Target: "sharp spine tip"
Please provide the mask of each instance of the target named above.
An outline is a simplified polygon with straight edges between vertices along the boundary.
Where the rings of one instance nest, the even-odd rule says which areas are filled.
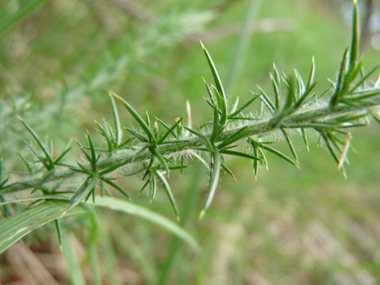
[[[205,214],[206,210],[204,209],[202,209],[202,211],[200,213],[198,220],[202,220]]]

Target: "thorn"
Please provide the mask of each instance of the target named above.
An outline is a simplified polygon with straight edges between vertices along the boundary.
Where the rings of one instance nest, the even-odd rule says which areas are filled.
[[[352,138],[351,134],[348,131],[346,138],[344,147],[341,154],[337,168],[339,170],[343,167],[344,163],[346,160],[346,156],[349,148],[350,142],[350,141]],[[347,178],[345,174],[344,173],[345,178]]]
[[[191,108],[190,103],[187,99],[186,104],[186,108],[188,120],[191,124]]]
[[[203,218],[205,214],[206,210],[204,209],[201,210],[203,211],[201,211],[198,219],[200,222]]]

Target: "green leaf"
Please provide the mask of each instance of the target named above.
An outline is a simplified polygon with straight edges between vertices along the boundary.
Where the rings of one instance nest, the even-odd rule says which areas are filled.
[[[37,135],[27,123],[23,121],[21,117],[19,117],[19,118],[22,123],[33,137],[44,153],[49,163],[47,169],[49,170],[52,166],[53,168],[54,164],[53,160],[51,156],[43,144],[40,140]]]
[[[190,150],[188,152],[193,156],[199,160],[202,164],[206,166],[206,167],[210,172],[210,168],[206,161],[199,155],[197,153]]]
[[[62,236],[60,223],[58,219],[54,220],[57,232],[58,241],[61,248],[62,246]]]
[[[257,181],[258,174],[259,170],[259,160],[253,160],[253,168],[255,176],[255,181]],[[258,152],[258,148],[255,144],[251,143],[251,145],[253,149],[253,151],[254,157],[258,157],[259,153]]]
[[[348,49],[346,49],[343,56],[341,63],[340,69],[338,75],[337,83],[335,85],[335,89],[334,93],[331,98],[329,103],[331,108],[335,108],[339,101],[341,93],[341,91],[343,83],[343,78],[346,66]]]
[[[25,166],[27,169],[29,175],[31,175],[33,171],[33,170],[32,166],[31,166],[20,152],[17,152],[18,155],[23,162]],[[1,174],[0,175],[0,182],[1,180]],[[0,168],[0,173],[1,173],[1,169]]]
[[[292,143],[288,134],[284,128],[281,128],[281,131],[285,137],[286,140],[293,155],[298,165],[298,157],[296,153],[295,149]]]
[[[223,159],[221,161],[221,166],[223,170],[227,173],[236,181],[236,178],[233,173],[228,167]]]
[[[145,137],[139,133],[129,128],[124,128],[129,132],[135,137],[139,140],[143,142],[149,142],[149,140]]]
[[[114,99],[111,93],[109,94],[112,106],[114,120],[116,132],[116,142],[118,146],[121,142],[122,136],[122,131],[121,127],[118,113]]]
[[[294,104],[292,109],[295,110],[299,109],[305,102],[305,101],[310,94],[312,90],[313,90],[317,83],[316,81],[309,86],[308,87],[303,94],[302,93],[300,97]]]
[[[108,147],[108,151],[111,152],[113,148],[113,144],[110,137],[104,128],[96,121],[95,122],[97,125],[99,129],[98,131],[105,139],[107,143]]]
[[[212,59],[208,51],[205,47],[201,41],[201,45],[203,49],[207,59],[208,63],[213,76],[217,91],[218,91],[219,95],[221,95],[221,112],[222,114],[221,119],[221,123],[223,126],[226,121],[227,115],[227,104],[225,92],[221,81],[218,72]]]
[[[1,209],[0,207],[3,217],[6,218],[11,217],[11,214],[9,206],[8,207],[7,202],[3,195],[0,194],[0,203],[1,201],[0,205],[2,205]]]
[[[304,82],[301,75],[300,74],[297,70],[294,70],[297,84],[297,90],[296,94],[299,96],[295,96],[294,99],[295,101],[299,97],[304,93],[306,89],[305,88]]]
[[[95,149],[93,142],[90,135],[87,130],[87,137],[89,145],[91,157],[90,164],[91,162],[92,170],[95,171],[96,171],[96,161],[97,161]]]
[[[212,159],[213,160],[210,169],[211,167],[210,178],[210,182],[208,190],[208,194],[207,196],[205,205],[199,216],[199,219],[203,219],[204,216],[211,204],[217,189],[220,173],[221,164],[221,160],[220,155],[216,149],[213,154]]]
[[[151,126],[151,124],[149,115],[147,111],[146,112],[146,121],[145,119],[147,126],[148,124],[149,129]]]
[[[359,49],[359,42],[360,44],[359,35],[360,28],[359,25],[359,16],[358,5],[357,0],[353,0],[354,6],[353,10],[352,23],[352,34],[351,45],[349,55],[349,73],[350,73],[355,69],[356,63],[358,57]]]
[[[280,110],[280,97],[279,88],[277,83],[272,74],[270,72],[270,76],[272,83],[275,99],[275,108],[276,110]]]
[[[216,147],[218,147],[218,149],[223,149],[226,147],[239,140],[246,136],[245,130],[247,129],[247,126],[244,126],[237,131],[231,135]]]
[[[141,194],[149,183],[150,181],[149,179],[143,186],[140,190],[137,196],[141,195]]]
[[[255,97],[250,100],[245,104],[237,110],[233,112],[229,115],[229,118],[231,118],[240,113],[252,103],[258,98],[260,97],[260,94],[256,94]],[[235,109],[238,107],[236,105],[236,108],[234,107],[233,111]]]
[[[159,179],[163,186],[169,199],[175,213],[178,221],[180,222],[180,217],[177,206],[176,205],[175,200],[169,185],[168,183],[162,174],[158,171],[153,168],[152,169],[157,178]]]
[[[159,159],[160,162],[169,177],[169,168],[163,156],[158,152],[154,150],[151,150],[152,154]]]
[[[213,147],[209,139],[204,135],[192,129],[188,128],[185,125],[184,127],[185,129],[202,139],[205,143],[208,149],[211,151],[213,150]]]
[[[116,184],[109,179],[104,177],[101,177],[102,180],[116,189],[121,193],[127,198],[131,201],[132,201],[132,200],[124,190]]]
[[[149,141],[153,141],[154,139],[154,135],[149,127],[146,123],[136,111],[128,102],[118,95],[112,91],[110,91],[110,94],[121,102],[126,108],[129,112],[134,118],[149,138]]]
[[[356,83],[354,87],[352,87],[348,93],[349,94],[353,93],[356,89],[366,81],[375,71],[379,68],[380,64],[377,65],[365,75]]]
[[[228,150],[221,150],[220,153],[231,155],[237,156],[250,159],[255,160],[261,160],[260,158],[256,156],[252,156],[252,155],[240,152]]]
[[[156,194],[157,187],[156,182],[156,177],[153,175],[151,175],[150,184],[150,202],[151,204]]]
[[[75,193],[71,199],[69,205],[67,205],[67,212],[74,208],[76,206],[86,198],[90,192],[91,191],[95,188],[98,181],[98,177],[96,174],[95,176],[87,178],[85,182],[82,185]]]
[[[232,109],[231,109],[229,117],[233,116],[231,115],[235,113],[238,107],[239,101],[239,96],[237,96],[233,105]]]
[[[175,124],[171,127],[161,136],[157,142],[157,145],[161,144],[170,134],[173,134],[174,136],[174,130],[177,126],[179,124],[183,121],[184,118],[182,117],[181,119],[177,120]],[[165,123],[164,125],[166,126]]]
[[[281,158],[297,167],[299,167],[298,164],[291,159],[287,156],[279,151],[271,147],[264,144],[260,143],[256,141],[251,138],[250,141],[257,146],[270,152],[276,155]]]
[[[309,151],[309,146],[307,137],[306,132],[304,128],[300,128],[300,131],[302,135],[303,139],[304,142],[307,150]]]
[[[86,157],[89,162],[91,163],[92,160],[90,155],[89,154],[81,144],[78,140],[77,143],[83,153]]]
[[[65,149],[61,155],[54,160],[54,164],[59,164],[60,162],[71,149],[70,144],[71,146],[72,140],[73,139],[70,139]]]
[[[218,135],[219,131],[219,117],[218,110],[216,106],[214,106],[213,126],[213,130],[210,139],[210,143],[213,144],[215,140]]]
[[[92,171],[79,162],[77,162],[77,165],[81,168],[83,172],[91,176],[93,173]],[[70,169],[76,171],[75,169],[71,167]]]
[[[275,107],[272,102],[268,96],[263,90],[261,87],[257,86],[261,93],[259,97],[261,100],[267,107],[271,113],[274,113],[275,109]]]
[[[313,83],[315,74],[315,58],[313,55],[312,60],[311,70],[310,72],[308,81],[307,85],[307,89],[309,89]]]

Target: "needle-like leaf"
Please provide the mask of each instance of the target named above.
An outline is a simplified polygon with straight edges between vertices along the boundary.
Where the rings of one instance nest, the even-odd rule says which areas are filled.
[[[178,221],[180,222],[180,217],[178,209],[176,205],[175,200],[169,185],[164,176],[158,171],[153,168],[152,169],[157,178],[159,179],[163,186],[165,190],[171,204],[176,215]]]
[[[124,128],[129,132],[135,137],[139,140],[143,142],[149,142],[149,140],[141,134],[129,128]]]
[[[210,169],[211,169],[210,176],[210,182],[208,190],[208,194],[207,196],[205,205],[199,216],[199,220],[203,219],[204,216],[211,204],[217,189],[220,173],[221,164],[221,160],[219,152],[215,150],[212,157],[212,163]]]
[[[335,90],[330,100],[330,106],[331,108],[335,108],[339,101],[341,93],[340,91],[341,91],[343,83],[343,78],[345,71],[347,59],[348,49],[346,49],[343,56],[341,63],[340,69],[338,75],[337,82],[335,85]]]
[[[131,201],[132,201],[131,199],[125,191],[120,187],[109,179],[110,178],[101,177],[102,180],[116,189],[125,196],[125,197]]]
[[[223,149],[225,150],[221,150],[220,153],[231,155],[237,156],[250,159],[255,160],[261,160],[260,158],[256,156],[252,156],[252,155],[246,153],[234,151],[228,150]]]
[[[152,154],[156,157],[157,157],[167,174],[169,177],[170,171],[169,173],[169,168],[164,158],[160,153],[155,150],[151,150]]]
[[[307,89],[310,88],[310,87],[313,83],[315,75],[315,58],[313,55],[312,60],[311,70],[310,72],[308,81],[307,85]]]
[[[171,127],[161,136],[157,142],[157,145],[161,144],[170,134],[174,134],[174,130],[177,126],[179,124],[183,121],[183,116],[181,119],[177,120],[175,124]]]
[[[297,167],[299,167],[298,164],[291,159],[287,156],[279,151],[267,145],[260,143],[256,141],[251,138],[250,141],[257,146],[274,154],[281,158]]]
[[[355,68],[358,55],[359,51],[359,42],[360,44],[359,37],[359,29],[360,31],[359,22],[359,18],[358,5],[357,0],[353,0],[354,8],[353,6],[352,27],[352,38],[350,50],[349,55],[349,73],[351,73]]]
[[[128,102],[118,95],[112,91],[110,91],[110,94],[121,102],[126,108],[129,112],[134,118],[149,138],[149,141],[152,141],[154,138],[154,136],[150,128],[137,112]]]
[[[85,199],[94,188],[96,185],[98,181],[98,176],[94,175],[96,176],[90,177],[88,177],[84,183],[82,185],[75,193],[71,199],[69,204],[66,208],[66,212],[68,212],[76,206]]]
[[[223,170],[227,173],[236,181],[236,178],[232,171],[229,169],[225,162],[223,158],[221,160],[221,166]]]
[[[229,119],[232,118],[243,111],[246,108],[258,98],[260,97],[260,94],[254,94],[255,96],[245,104],[234,112],[233,112],[229,115]],[[236,109],[235,107],[234,109]]]
[[[222,112],[221,120],[221,124],[224,125],[226,121],[227,115],[227,102],[225,92],[221,81],[218,72],[212,59],[208,51],[205,47],[201,41],[201,45],[203,49],[210,67],[214,80],[216,88],[221,98],[221,114]]]
[[[49,169],[53,167],[54,165],[53,159],[41,141],[38,137],[37,135],[29,125],[25,122],[23,120],[20,116],[19,118],[22,123],[26,128],[29,132],[34,138],[37,143],[40,147],[43,152],[44,152],[45,156],[48,161]]]
[[[122,131],[121,127],[118,113],[116,105],[112,94],[111,93],[109,94],[112,106],[114,120],[116,132],[116,142],[118,146],[121,142],[122,136]]]
[[[271,72],[270,75],[270,76],[272,83],[275,99],[275,109],[279,111],[280,109],[280,94],[278,85]]]

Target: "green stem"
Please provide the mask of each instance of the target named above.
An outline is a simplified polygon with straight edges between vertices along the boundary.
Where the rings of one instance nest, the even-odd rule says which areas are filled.
[[[236,136],[235,141],[254,135],[264,135],[270,132],[278,130],[281,128],[287,129],[293,125],[302,123],[304,125],[311,122],[324,123],[328,125],[328,120],[334,117],[334,119],[354,114],[359,115],[366,116],[372,111],[380,109],[380,100],[360,102],[361,109],[348,105],[339,105],[333,110],[327,105],[303,110],[282,118],[280,125],[273,125],[274,118],[265,119],[260,121],[248,121],[244,127],[237,127],[232,124],[215,138],[215,143],[222,143],[218,146],[223,145],[223,141],[243,128],[246,128]],[[99,171],[112,167],[118,164],[122,167],[128,165],[135,163],[141,163],[150,158],[151,154],[149,150],[141,151],[142,147],[136,146],[136,150],[120,151],[108,158],[98,162],[97,166]],[[0,189],[0,194],[4,194],[11,193],[31,188],[30,185],[41,185],[57,181],[61,181],[84,174],[69,169],[60,171],[44,179],[38,178],[33,178],[26,181],[15,182],[7,185]],[[159,145],[156,150],[164,156],[169,155],[174,156],[185,150],[205,145],[205,143],[201,138],[194,136],[189,138],[175,139],[167,140],[165,144]],[[207,133],[203,135],[209,139],[212,133]],[[344,126],[336,126],[337,129]]]

